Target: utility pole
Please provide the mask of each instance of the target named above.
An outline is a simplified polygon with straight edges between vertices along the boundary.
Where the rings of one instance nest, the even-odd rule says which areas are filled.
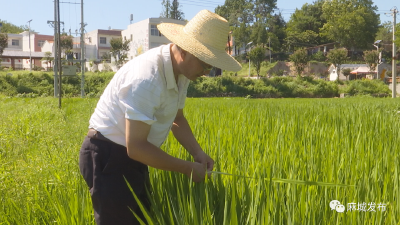
[[[397,85],[396,84],[397,79],[396,62],[396,48],[395,41],[396,37],[395,36],[396,18],[397,13],[399,13],[400,12],[396,9],[398,8],[394,8],[390,11],[394,12],[392,13],[393,17],[393,33],[392,58],[392,98],[396,98],[396,89]]]
[[[81,97],[84,97],[85,93],[84,92],[84,84],[85,80],[84,76],[85,70],[85,51],[84,31],[85,23],[84,25],[83,6],[83,0],[81,0],[81,38],[80,42],[81,52]]]
[[[271,52],[272,54],[271,49],[271,44],[270,37],[268,37],[269,45],[269,51],[270,65],[272,61],[271,58]]]
[[[57,30],[58,25],[57,18],[57,0],[54,0],[54,41],[53,47],[54,49],[54,60],[53,64],[54,78],[54,97],[57,97],[59,92],[59,90],[58,84],[59,86],[58,77],[58,58],[57,60],[58,54],[58,41],[57,34],[58,28]]]
[[[30,23],[32,20],[33,19],[29,20],[27,23],[29,24],[28,26],[29,30],[29,45],[30,59],[30,74],[32,71],[32,65],[31,50],[31,42],[30,38],[31,34],[30,36]]]
[[[57,23],[57,47],[56,45],[57,51],[57,59],[59,75],[59,79],[58,81],[59,87],[59,91],[58,95],[59,99],[59,108],[61,108],[61,104],[62,92],[61,93],[62,87],[62,72],[61,53],[61,49],[60,30],[60,13],[59,0],[55,0],[55,1],[57,4],[56,12],[57,16],[56,25]]]

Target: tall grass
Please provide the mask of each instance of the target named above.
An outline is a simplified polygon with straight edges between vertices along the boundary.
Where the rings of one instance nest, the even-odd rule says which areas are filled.
[[[400,222],[399,166],[400,118],[400,101],[391,99],[354,98],[344,99],[252,99],[205,98],[187,100],[185,113],[201,146],[215,161],[215,170],[240,176],[213,174],[211,178],[202,183],[193,183],[183,175],[154,169],[150,170],[152,205],[147,223],[152,224],[374,224],[396,224]],[[50,98],[29,99],[0,97],[0,224],[94,224],[89,193],[78,169],[78,152],[87,128],[88,120],[94,109],[97,99],[64,99],[62,111],[58,109],[57,100]],[[330,209],[329,202],[337,199],[348,208],[348,203],[376,203],[376,212],[348,211],[341,213]],[[170,134],[162,148],[172,155],[189,160],[192,159]],[[283,179],[355,185],[350,187],[308,185],[274,182],[274,179]],[[386,204],[385,212],[377,209],[379,202]]]

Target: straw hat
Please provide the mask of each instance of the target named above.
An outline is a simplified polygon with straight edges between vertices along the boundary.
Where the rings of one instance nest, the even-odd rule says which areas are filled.
[[[171,41],[206,63],[221,69],[232,71],[239,71],[241,67],[240,63],[227,53],[225,49],[228,40],[229,30],[229,26],[227,20],[220,16],[207,10],[202,10],[192,19],[188,22],[185,26],[171,23],[162,23],[157,26],[160,32]]]

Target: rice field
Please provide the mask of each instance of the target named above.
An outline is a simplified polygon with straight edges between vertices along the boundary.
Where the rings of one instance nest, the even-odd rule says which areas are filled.
[[[154,169],[150,169],[152,204],[145,224],[216,224],[220,225],[265,224],[400,224],[400,189],[399,185],[400,99],[378,99],[365,97],[340,99],[271,99],[205,98],[187,99],[185,114],[201,146],[215,161],[214,173],[204,183],[193,183],[183,175]],[[0,224],[95,224],[88,190],[78,170],[78,153],[83,138],[87,131],[88,120],[95,107],[98,99],[85,99],[75,98],[63,99],[62,110],[58,109],[58,100],[53,98],[16,98],[0,97]],[[179,158],[192,159],[170,134],[162,149]]]

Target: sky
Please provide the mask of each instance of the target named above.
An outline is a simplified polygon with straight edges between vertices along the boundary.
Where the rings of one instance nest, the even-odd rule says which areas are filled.
[[[87,24],[84,31],[89,32],[98,29],[126,29],[130,22],[130,15],[133,14],[133,22],[138,22],[145,19],[153,17],[159,17],[162,10],[161,0],[84,0],[84,22]],[[30,25],[31,29],[41,34],[50,35],[54,35],[54,30],[46,21],[54,21],[54,2],[51,0],[20,0],[16,1],[8,0],[0,0],[0,19],[18,26],[24,25],[28,25],[28,21],[31,20]],[[80,29],[81,17],[81,0],[60,0],[60,20],[64,22],[63,28],[65,32],[71,31],[72,35],[76,37],[75,31]],[[185,15],[185,19],[189,20],[195,16],[200,10],[207,9],[213,12],[218,5],[223,5],[226,0],[178,0]],[[287,22],[296,8],[300,9],[304,3],[312,4],[313,0],[277,0],[277,7]],[[378,6],[378,14],[380,14],[381,22],[389,21],[393,21],[393,17],[384,13],[390,14],[390,10],[395,6],[400,10],[400,2],[391,0],[377,0],[373,3]],[[400,21],[399,15],[397,21]]]

